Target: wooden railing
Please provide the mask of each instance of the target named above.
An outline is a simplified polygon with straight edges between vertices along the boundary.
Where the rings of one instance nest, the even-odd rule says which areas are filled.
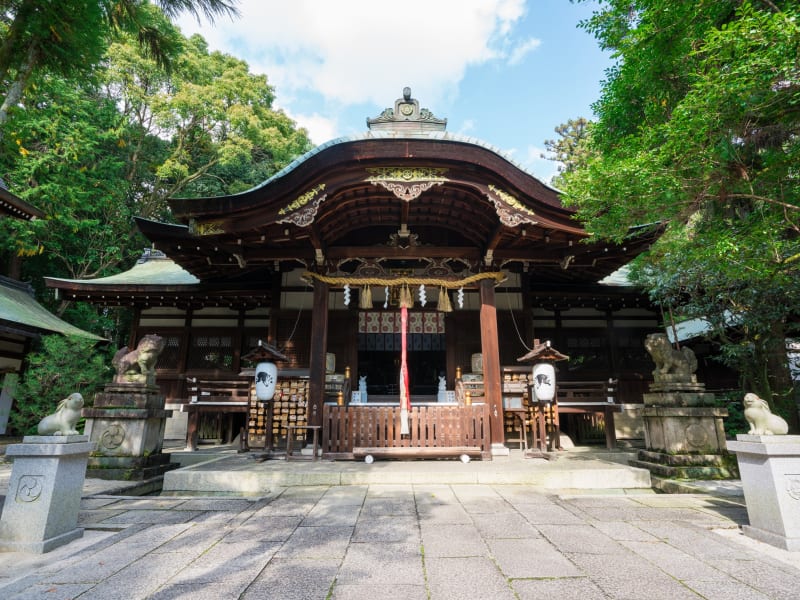
[[[576,404],[606,404],[615,402],[616,392],[616,381],[613,380],[609,381],[559,381],[557,385],[557,392],[559,405]]]
[[[187,449],[196,450],[201,429],[206,430],[214,437],[230,443],[238,432],[234,431],[233,414],[248,414],[251,385],[251,379],[221,380],[204,380],[188,379],[187,386],[192,399],[190,403],[181,405],[181,410],[188,413],[187,432]],[[242,430],[241,444],[244,448],[248,445]]]
[[[604,429],[606,446],[610,449],[616,446],[616,440],[614,420],[614,413],[620,411],[621,407],[616,402],[616,381],[610,381],[559,381],[557,387],[557,401],[553,416],[556,432],[560,432],[560,414],[577,414],[581,422],[576,423],[580,434],[582,429],[588,430],[599,427]]]
[[[214,402],[249,402],[251,386],[251,379],[241,379],[221,380],[201,380],[189,379],[188,384],[191,395],[196,397],[196,402],[201,402],[205,403]]]
[[[442,449],[453,448],[456,455],[467,448],[479,453],[482,458],[490,458],[490,430],[488,405],[456,406],[413,406],[409,412],[409,435],[401,436],[400,407],[374,406],[341,406],[326,404],[323,409],[322,436],[322,454],[332,458],[354,458],[354,448],[401,449],[397,455],[425,457],[427,449],[440,449],[429,453],[442,456]]]

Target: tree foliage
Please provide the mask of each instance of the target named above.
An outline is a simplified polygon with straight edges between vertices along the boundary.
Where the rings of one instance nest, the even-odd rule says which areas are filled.
[[[800,154],[800,12],[795,2],[740,1],[608,0],[584,25],[618,60],[608,72],[600,100],[593,106],[598,117],[588,141],[589,157],[584,166],[564,176],[567,196],[594,235],[622,241],[636,225],[667,226],[665,235],[639,265],[638,276],[656,299],[674,307],[684,316],[704,317],[712,322],[726,361],[743,373],[743,386],[771,400],[796,427],[797,417],[786,360],[785,341],[798,317],[800,205],[798,169]]]
[[[559,175],[555,177],[553,183],[559,185],[563,174],[572,172],[586,163],[588,148],[587,144],[591,124],[585,117],[579,117],[575,119],[570,119],[565,123],[558,125],[553,129],[559,138],[544,140],[545,148],[550,154],[541,154],[542,158],[554,161],[559,163]]]
[[[141,49],[168,69],[171,64],[171,56],[176,51],[179,40],[172,29],[163,27],[166,22],[161,15],[173,18],[185,11],[196,16],[203,14],[211,19],[223,15],[237,15],[234,3],[223,0],[157,0],[153,3],[143,0],[72,0],[68,2],[57,0],[1,0],[0,8],[0,80],[5,88],[4,100],[0,106],[0,135],[10,109],[16,105],[27,88],[33,75],[45,73],[62,76],[90,73],[100,60],[110,39],[120,33],[134,33]]]
[[[161,13],[150,15],[150,22],[177,41],[168,69],[143,50],[136,33],[118,32],[96,65],[79,76],[60,74],[44,69],[34,72],[24,93],[0,130],[0,175],[12,191],[44,212],[46,218],[31,222],[0,219],[0,255],[9,265],[10,275],[33,281],[42,303],[75,324],[105,336],[116,337],[115,329],[126,321],[118,315],[55,302],[51,295],[42,294],[43,275],[81,279],[109,275],[128,267],[146,243],[132,224],[133,215],[171,221],[166,201],[169,196],[203,196],[235,193],[255,186],[311,147],[307,135],[284,114],[272,108],[274,93],[265,76],[252,74],[246,62],[218,52],[210,52],[201,36],[185,39]]]
[[[36,434],[36,426],[43,417],[54,412],[59,402],[70,394],[76,392],[81,393],[84,398],[85,406],[90,406],[95,393],[108,381],[111,370],[109,358],[104,350],[95,348],[95,342],[84,338],[66,337],[59,335],[53,335],[42,337],[40,351],[30,353],[26,358],[26,372],[23,380],[17,383],[14,393],[15,405],[10,414],[10,424],[15,433],[19,435]]]

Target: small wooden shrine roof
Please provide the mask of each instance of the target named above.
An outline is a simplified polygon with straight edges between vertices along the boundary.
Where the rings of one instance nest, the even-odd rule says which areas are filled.
[[[44,278],[47,287],[61,290],[68,299],[95,302],[108,306],[135,305],[143,307],[170,306],[182,308],[212,306],[227,306],[233,308],[252,308],[270,305],[271,288],[262,281],[242,280],[235,277],[221,281],[203,282],[159,251],[147,249],[131,269],[114,275],[88,280],[80,280],[49,277]]]
[[[530,352],[517,359],[518,362],[525,362],[533,364],[539,362],[555,362],[569,359],[569,356],[563,354],[551,346],[549,340],[542,342],[537,338]]]
[[[285,362],[289,360],[287,356],[281,352],[274,346],[265,342],[259,340],[258,345],[242,356],[242,360],[254,363],[267,361],[276,362]]]

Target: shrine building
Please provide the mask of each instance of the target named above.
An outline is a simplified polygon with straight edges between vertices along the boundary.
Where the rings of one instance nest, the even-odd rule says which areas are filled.
[[[632,231],[621,244],[592,240],[553,188],[535,178],[500,151],[478,140],[446,132],[446,122],[420,106],[407,87],[393,107],[367,121],[367,132],[317,146],[253,189],[231,196],[169,200],[176,224],[137,219],[137,226],[153,245],[128,272],[92,280],[45,279],[65,298],[108,306],[131,306],[136,311],[129,346],[148,334],[158,334],[168,341],[158,363],[158,381],[170,407],[188,413],[190,442],[229,437],[241,431],[250,447],[278,448],[307,426],[317,428],[322,456],[353,457],[363,445],[478,447],[484,459],[516,444],[530,419],[530,365],[519,361],[540,339],[570,358],[556,364],[561,429],[577,443],[616,440],[608,422],[620,405],[640,403],[654,367],[642,344],[646,334],[659,330],[661,315],[645,296],[625,283],[618,270],[650,245],[658,234],[649,228]],[[288,360],[279,364],[278,392],[269,403],[258,402],[250,391],[253,365],[242,358],[261,341],[276,347]],[[397,423],[403,364],[407,372],[411,433],[400,435]]]

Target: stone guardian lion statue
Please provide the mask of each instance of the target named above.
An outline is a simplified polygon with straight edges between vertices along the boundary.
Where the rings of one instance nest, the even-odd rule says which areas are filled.
[[[767,402],[754,393],[749,393],[744,396],[743,403],[745,408],[744,413],[745,418],[751,427],[748,434],[755,435],[784,435],[788,433],[788,423],[781,417],[772,413]]]
[[[113,383],[124,384],[143,384],[147,386],[155,386],[155,367],[158,357],[166,346],[166,340],[157,335],[151,334],[143,337],[135,350],[129,351],[127,346],[120,349],[111,361],[117,371]]]
[[[37,431],[39,435],[80,435],[76,428],[77,423],[81,415],[81,410],[84,404],[84,400],[81,394],[76,392],[71,394],[66,398],[60,401],[57,407],[56,412],[43,418],[39,423],[37,427]]]
[[[657,379],[661,376],[673,374],[689,381],[697,369],[697,360],[693,351],[689,347],[684,347],[680,350],[674,349],[665,333],[654,333],[647,336],[645,342],[645,347],[655,362],[656,368],[653,372],[653,376]]]

